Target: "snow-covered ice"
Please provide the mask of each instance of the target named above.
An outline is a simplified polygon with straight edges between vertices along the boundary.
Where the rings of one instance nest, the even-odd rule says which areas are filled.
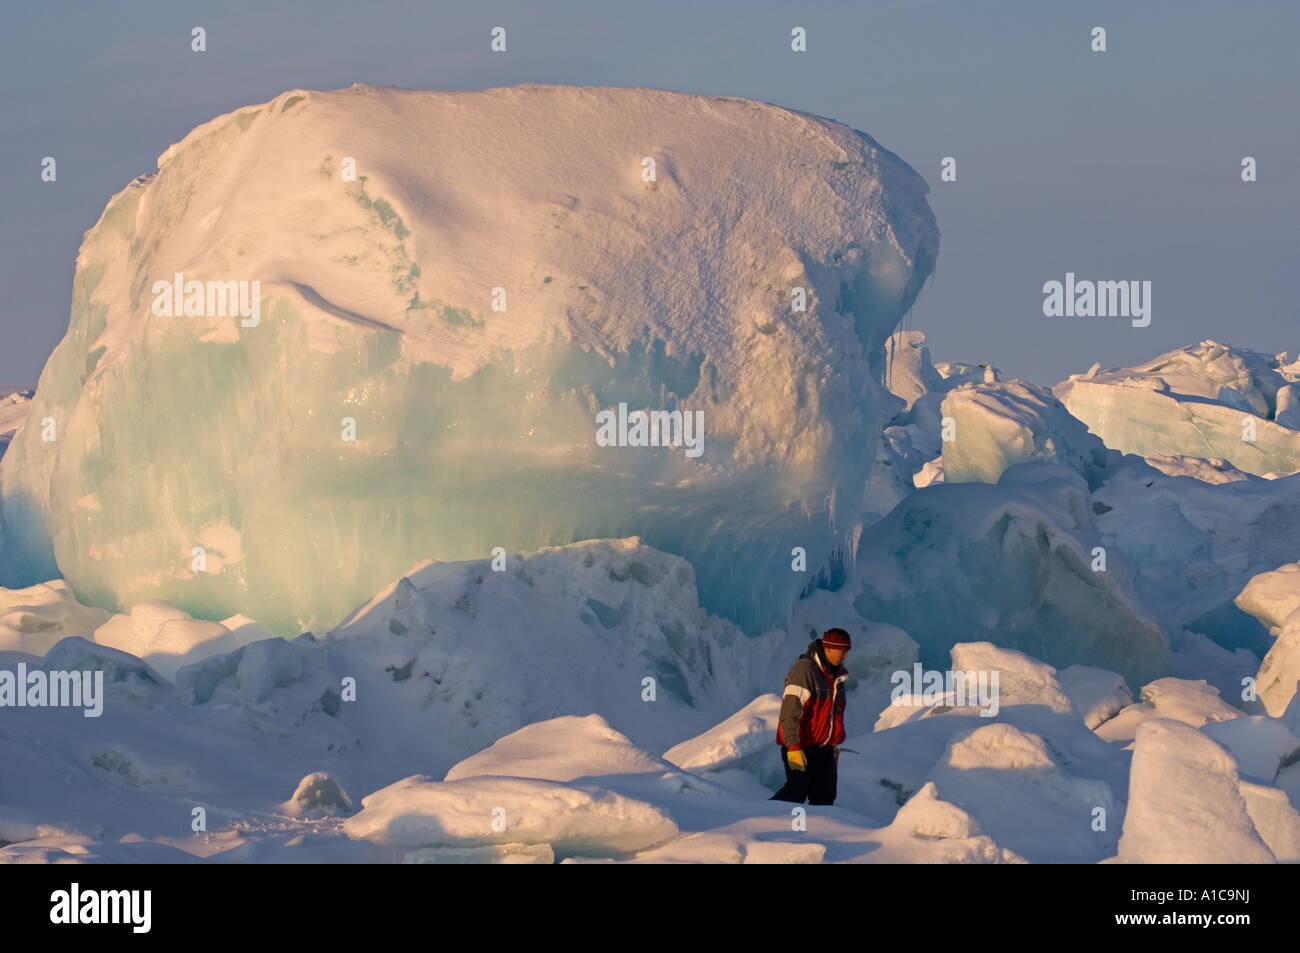
[[[1109,450],[1083,423],[1071,415],[1049,389],[1019,379],[1006,382],[971,384],[949,391],[941,406],[941,414],[952,421],[952,438],[944,441],[941,451],[945,483],[974,482],[997,483],[1002,474],[1015,464],[1027,461],[1058,462],[1075,470],[1091,482],[1117,453]]]
[[[70,327],[40,376],[30,415],[60,422],[56,444],[21,429],[0,464],[0,495],[6,540],[0,584],[23,587],[61,574],[94,603],[119,609],[154,597],[213,618],[245,612],[285,637],[335,624],[349,609],[420,559],[465,560],[578,540],[636,535],[695,564],[703,605],[754,633],[778,623],[802,584],[787,568],[795,544],[817,565],[860,526],[884,411],[883,346],[932,270],[939,238],[923,178],[868,136],[833,121],[757,102],[653,90],[526,85],[472,92],[426,92],[360,85],[334,92],[293,91],[206,122],[159,156],[158,169],[115,195],[79,250]],[[620,407],[704,414],[703,450],[597,446],[596,413]],[[183,282],[259,282],[258,323],[197,304],[176,316],[155,314],[159,291],[178,276]],[[807,310],[792,310],[794,288],[806,295]],[[345,159],[356,160],[356,181],[343,177]]]
[[[1128,795],[1128,806],[1118,847],[1118,860],[1127,863],[1203,863],[1274,863],[1275,858],[1253,824],[1239,786],[1238,767],[1230,754],[1203,733],[1181,722],[1160,718],[1141,724],[1136,735]]]
[[[1272,356],[1209,341],[1168,352],[1141,366],[1073,375],[1055,388],[1055,393],[1074,416],[1105,441],[1109,448],[1141,455],[1172,454],[1229,460],[1236,468],[1259,476],[1292,474],[1300,469],[1300,436],[1295,411],[1294,382],[1300,379],[1300,366],[1285,362],[1285,355]],[[1253,439],[1244,439],[1246,418],[1254,428]]]

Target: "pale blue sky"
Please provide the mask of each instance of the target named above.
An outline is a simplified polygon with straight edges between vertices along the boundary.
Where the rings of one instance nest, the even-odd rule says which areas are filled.
[[[200,122],[291,88],[335,89],[362,82],[435,89],[467,89],[531,82],[654,87],[757,99],[828,116],[869,133],[926,177],[942,235],[937,271],[907,323],[928,333],[935,360],[993,361],[1009,374],[1049,384],[1094,363],[1116,367],[1209,337],[1270,352],[1300,350],[1300,307],[1295,293],[1300,213],[1300,6],[1293,2],[1154,0],[1079,4],[953,0],[837,2],[614,2],[420,3],[409,0],[50,2],[5,11],[0,44],[0,210],[0,383],[34,384],[44,361],[66,328],[76,250],[108,198],[137,174],[155,170],[157,155]],[[1042,316],[1042,284],[1070,271],[1082,278],[1152,280],[1153,323],[1138,329],[1121,320],[1052,320]],[[500,24],[510,31],[507,54],[488,52],[489,29]],[[808,29],[809,52],[792,54],[788,37],[794,24]],[[939,182],[939,160],[947,154],[958,158],[958,182]],[[1241,156],[1257,157],[1260,182],[1240,182]],[[40,182],[40,159],[49,154],[58,160],[58,182]],[[1090,28],[1107,27],[1109,52],[1089,51]],[[208,53],[190,52],[190,28],[207,28]]]

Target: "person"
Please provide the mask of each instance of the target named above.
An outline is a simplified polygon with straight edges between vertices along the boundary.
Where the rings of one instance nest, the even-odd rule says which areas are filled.
[[[831,628],[811,643],[787,674],[777,729],[777,741],[780,745],[786,778],[785,785],[770,799],[802,803],[806,800],[813,805],[832,805],[836,797],[838,746],[845,738],[843,715],[845,704],[844,684],[849,675],[841,663],[851,647],[850,635],[842,628]]]

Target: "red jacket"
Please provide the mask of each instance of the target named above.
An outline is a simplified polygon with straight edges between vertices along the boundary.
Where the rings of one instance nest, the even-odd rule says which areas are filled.
[[[777,731],[777,742],[791,750],[813,747],[839,745],[846,737],[843,721],[845,703],[844,684],[849,675],[843,665],[832,667],[826,659],[818,639],[809,644],[808,651],[797,660],[786,677]]]

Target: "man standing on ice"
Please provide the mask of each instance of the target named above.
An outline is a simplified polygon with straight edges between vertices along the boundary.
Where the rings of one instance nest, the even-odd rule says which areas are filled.
[[[777,730],[777,742],[781,745],[787,783],[770,799],[830,806],[836,798],[838,746],[844,739],[843,713],[845,705],[844,684],[849,675],[840,663],[851,648],[850,634],[840,628],[832,628],[813,641],[787,674]]]

